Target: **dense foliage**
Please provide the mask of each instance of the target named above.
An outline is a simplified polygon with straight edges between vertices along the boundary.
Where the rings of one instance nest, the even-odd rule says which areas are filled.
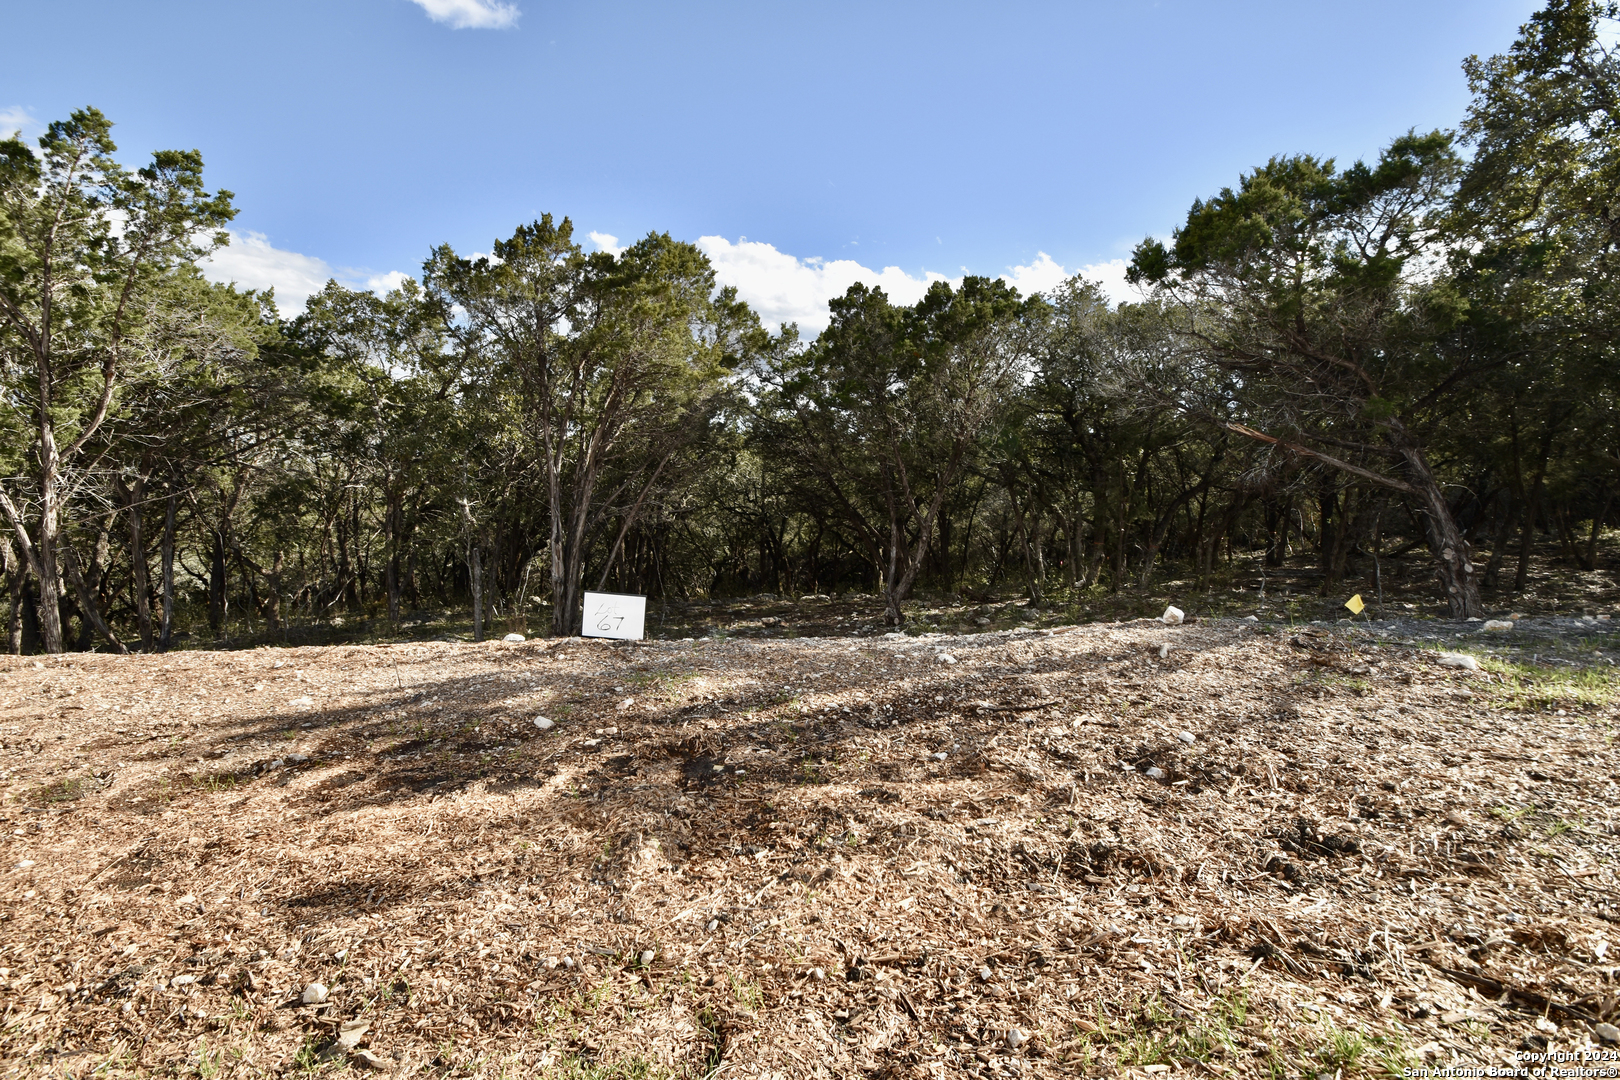
[[[1620,69],[1610,51],[1615,8],[1588,0],[1550,0],[1504,55],[1464,62],[1474,101],[1458,132],[1404,133],[1371,164],[1279,156],[1193,206],[1168,243],[1144,241],[1130,265],[1143,301],[1111,308],[1096,286],[1078,278],[1035,298],[985,278],[938,284],[910,308],[860,284],[832,304],[828,329],[807,342],[790,326],[769,334],[694,246],[656,233],[618,254],[582,250],[568,221],[541,218],[476,260],[433,249],[420,278],[383,297],[330,284],[294,320],[278,320],[271,297],[205,282],[195,263],[226,238],[233,197],[205,190],[198,152],[162,152],[138,172],[118,165],[108,119],[85,108],[29,145],[0,141],[0,489],[11,650],[167,648],[192,623],[218,640],[366,616],[399,625],[421,609],[471,607],[476,636],[494,616],[577,634],[583,589],[666,596],[877,590],[894,625],[917,588],[971,593],[1015,586],[1038,605],[1088,590],[1141,588],[1168,574],[1207,586],[1237,554],[1313,550],[1329,592],[1368,555],[1421,548],[1431,553],[1437,595],[1458,618],[1482,612],[1482,588],[1522,589],[1535,536],[1554,536],[1568,562],[1590,569],[1620,471],[1616,290],[1620,211]]]

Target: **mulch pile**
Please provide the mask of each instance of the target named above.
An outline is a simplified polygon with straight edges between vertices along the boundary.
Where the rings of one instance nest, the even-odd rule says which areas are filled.
[[[0,759],[6,841],[0,857],[0,1049],[11,1075],[256,1075],[351,1066],[406,1076],[1049,1076],[1180,1073],[1335,1077],[1422,1065],[1519,1065],[1524,1054],[1601,1046],[1617,1013],[1617,711],[1591,697],[1527,713],[1493,673],[1441,667],[1438,653],[1381,643],[1341,627],[1294,631],[1230,622],[1173,628],[1146,621],[1056,630],[857,641],[452,643],[0,660]]]

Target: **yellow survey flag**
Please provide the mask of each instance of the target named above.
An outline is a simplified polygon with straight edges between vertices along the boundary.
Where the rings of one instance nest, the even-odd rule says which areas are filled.
[[[1359,614],[1364,610],[1365,605],[1360,595],[1356,593],[1343,605],[1347,608],[1354,614]]]

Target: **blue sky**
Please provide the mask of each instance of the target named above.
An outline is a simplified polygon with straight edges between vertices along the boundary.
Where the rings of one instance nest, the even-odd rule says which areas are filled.
[[[605,247],[657,230],[697,242],[768,318],[819,327],[826,297],[858,279],[879,281],[908,301],[929,277],[981,272],[1037,288],[1085,268],[1117,290],[1121,260],[1144,234],[1168,234],[1195,197],[1209,195],[1273,154],[1306,152],[1352,160],[1407,129],[1455,126],[1467,103],[1461,59],[1505,50],[1536,3],[1525,0],[1314,2],[900,3],[575,3],[558,0],[338,0],[235,3],[0,0],[0,22],[10,43],[0,75],[0,125],[36,135],[41,124],[90,103],[111,116],[126,164],[162,146],[202,149],[210,183],[237,192],[237,240],[212,272],[255,286],[275,284],[286,311],[328,274],[361,286],[415,273],[434,243],[475,252],[543,211],[567,216]]]

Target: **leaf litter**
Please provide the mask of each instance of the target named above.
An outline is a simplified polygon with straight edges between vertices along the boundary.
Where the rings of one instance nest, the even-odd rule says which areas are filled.
[[[1617,1014],[1616,707],[1591,685],[1563,704],[1526,695],[1521,673],[1442,668],[1437,654],[1337,628],[1288,634],[1225,621],[1178,627],[1149,620],[1063,629],[857,641],[448,643],[6,660],[0,690],[5,836],[0,894],[0,1043],[11,1075],[263,1075],[347,1066],[409,1076],[1049,1076],[1201,1072],[1264,1076],[1397,1072],[1406,1064],[1508,1065],[1514,1053],[1587,1046]]]

